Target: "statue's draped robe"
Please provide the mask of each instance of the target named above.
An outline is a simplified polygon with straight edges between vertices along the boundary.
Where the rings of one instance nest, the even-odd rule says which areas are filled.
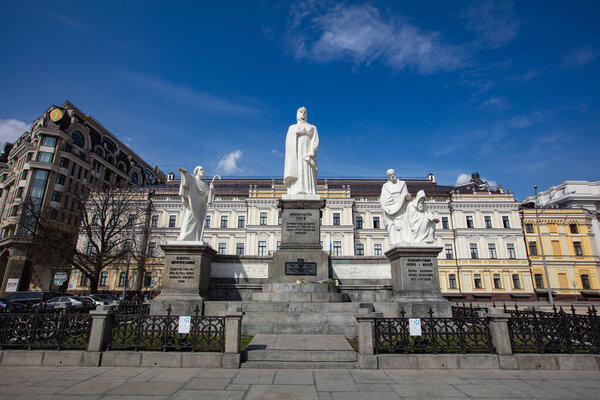
[[[319,142],[317,130],[314,125],[298,123],[289,127],[286,137],[285,152],[284,181],[286,185],[288,194],[316,194],[317,172],[316,154]],[[307,161],[304,159],[309,155],[314,155]]]
[[[208,198],[210,193],[209,186],[200,179],[186,172],[182,174],[180,189],[178,193],[183,202],[183,210],[181,227],[179,236],[177,240],[182,241],[200,241],[202,228],[206,214]]]
[[[421,211],[418,210],[417,205],[420,198],[418,195],[407,207],[407,217],[410,233],[407,241],[414,242],[418,242],[433,243],[435,231],[435,216],[430,212],[425,210]]]
[[[383,185],[380,197],[380,203],[384,213],[384,221],[388,234],[390,245],[406,241],[404,232],[408,229],[405,215],[409,192],[404,181],[397,180],[395,184],[389,181]]]

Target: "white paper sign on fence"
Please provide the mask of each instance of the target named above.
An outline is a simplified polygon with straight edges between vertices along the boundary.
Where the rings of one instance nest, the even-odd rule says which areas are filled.
[[[191,317],[192,316],[180,316],[179,319],[178,333],[182,334],[186,334],[190,333]]]
[[[421,319],[416,318],[418,319],[409,319],[409,332],[411,336],[420,336],[422,335],[421,324]]]
[[[5,292],[16,292],[18,286],[19,280],[18,278],[16,279],[12,278],[7,280],[7,283]]]

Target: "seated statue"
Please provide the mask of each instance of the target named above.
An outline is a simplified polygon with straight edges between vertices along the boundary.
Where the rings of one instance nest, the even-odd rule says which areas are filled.
[[[407,208],[407,224],[409,228],[407,234],[406,241],[409,242],[425,243],[432,244],[434,241],[435,229],[436,223],[440,221],[430,212],[425,210],[425,192],[421,189],[417,194],[414,200],[410,202]]]

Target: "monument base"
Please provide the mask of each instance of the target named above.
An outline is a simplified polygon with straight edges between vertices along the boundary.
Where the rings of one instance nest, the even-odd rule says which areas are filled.
[[[396,245],[385,253],[386,257],[390,260],[393,289],[394,293],[392,301],[404,308],[406,318],[422,318],[429,317],[430,307],[433,312],[433,317],[452,317],[451,303],[442,296],[440,289],[437,257],[443,248],[432,245],[418,244],[411,244],[410,246],[402,245]]]
[[[161,246],[165,254],[165,266],[163,274],[161,294],[152,300],[150,314],[166,314],[170,305],[172,315],[194,315],[197,306],[200,311],[199,316],[202,312],[203,301],[209,299],[209,284],[211,269],[211,264],[217,252],[203,242],[175,241],[170,241]]]

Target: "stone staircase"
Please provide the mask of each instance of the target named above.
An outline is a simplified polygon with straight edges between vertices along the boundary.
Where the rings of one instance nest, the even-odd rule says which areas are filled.
[[[339,335],[271,334],[257,334],[244,352],[242,368],[317,369],[326,369],[330,368],[341,369],[358,369],[357,354],[343,336]]]

